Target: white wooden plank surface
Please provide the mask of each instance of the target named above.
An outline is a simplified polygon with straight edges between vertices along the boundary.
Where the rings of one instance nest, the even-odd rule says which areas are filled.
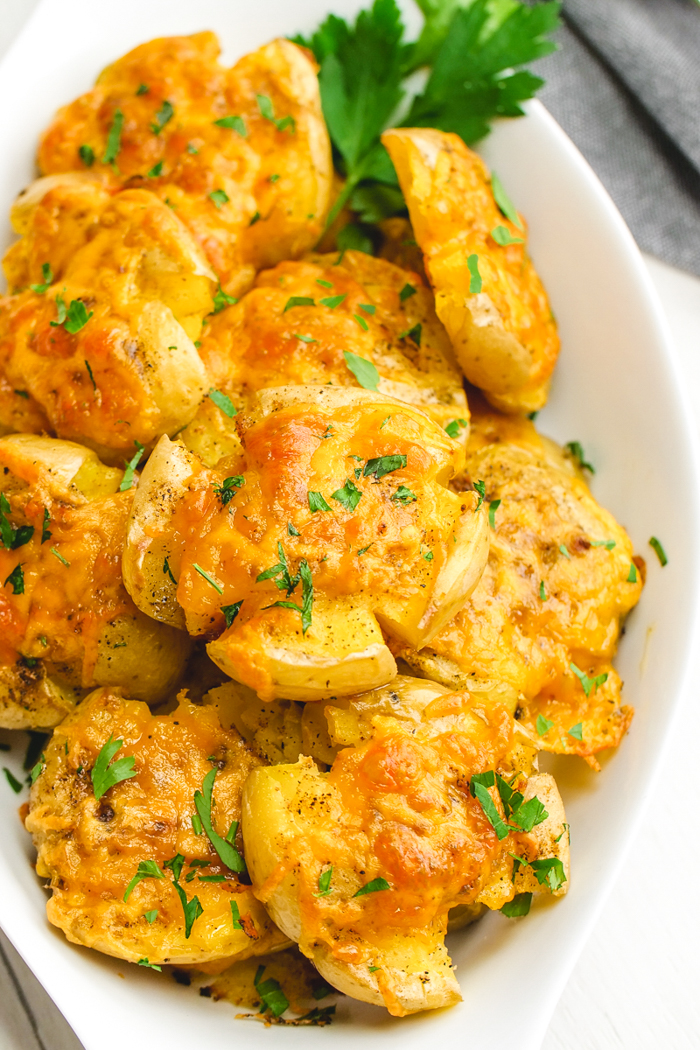
[[[700,1000],[697,995],[697,931],[700,927],[700,900],[695,889],[696,873],[700,868],[700,842],[694,833],[691,801],[696,795],[696,742],[700,737],[700,712],[690,702],[676,723],[654,800],[632,849],[621,880],[614,889],[555,1012],[542,1050],[696,1050],[700,1042]],[[0,1050],[83,1050],[71,1029],[4,936],[0,932]],[[648,258],[649,270],[665,305],[700,428],[700,281]],[[0,58],[32,11],[38,0],[0,0]],[[683,498],[680,492],[677,505],[682,514]]]

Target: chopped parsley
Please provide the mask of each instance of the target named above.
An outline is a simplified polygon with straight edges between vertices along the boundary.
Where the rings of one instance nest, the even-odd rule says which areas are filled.
[[[656,537],[652,536],[649,541],[649,544],[655,552],[662,567],[666,566],[668,563],[668,558],[660,541]]]
[[[237,493],[245,484],[245,477],[241,475],[226,477],[222,484],[214,484],[213,489],[215,494],[221,502],[222,506],[226,506]]]
[[[309,508],[312,513],[319,511],[330,511],[331,509],[323,496],[320,492],[309,490],[308,493],[308,502]]]
[[[595,548],[599,547],[603,547],[607,550],[612,550],[616,545],[616,541],[612,540],[600,540],[598,541],[592,541],[591,546]]]
[[[102,164],[113,164],[116,160],[121,148],[121,136],[124,120],[124,116],[121,110],[117,109],[114,114],[113,120],[108,134],[106,147],[102,159]]]
[[[536,728],[539,736],[543,736],[551,729],[554,724],[554,722],[539,714],[536,721]]]
[[[91,146],[84,144],[79,147],[78,152],[81,160],[86,167],[90,167],[94,164],[95,156],[94,151]]]
[[[241,116],[237,115],[228,115],[218,119],[213,122],[215,125],[220,127],[234,130],[242,137],[247,137],[247,132],[245,124]]]
[[[164,879],[165,875],[155,860],[146,860],[139,863],[136,874],[129,883],[124,894],[123,901],[126,903],[137,884],[144,879],[151,878]],[[157,915],[157,911],[153,914]]]
[[[7,551],[17,549],[31,540],[35,531],[33,526],[26,525],[17,527],[12,524],[7,516],[12,510],[5,494],[0,491],[0,541]]]
[[[113,740],[111,733],[108,740],[101,748],[91,772],[91,778],[93,786],[95,799],[99,800],[110,788],[125,780],[135,777],[137,773],[134,768],[135,760],[133,756],[125,756],[112,763],[112,760],[123,745],[123,740]]]
[[[626,583],[638,583],[637,570],[635,563],[631,561]]]
[[[66,567],[70,567],[70,563],[55,547],[51,547],[50,552]]]
[[[22,784],[12,773],[7,767],[3,767],[3,771],[10,786],[15,793],[19,793],[22,789]]]
[[[522,223],[515,207],[505,190],[501,181],[495,172],[491,173],[491,187],[495,202],[502,214],[521,230],[523,229]],[[551,8],[555,5],[546,5]]]
[[[605,672],[593,678],[589,678],[584,671],[580,670],[572,661],[569,665],[571,670],[579,679],[584,690],[586,697],[590,695],[592,691],[596,690],[607,681],[609,673]]]
[[[407,505],[413,502],[417,501],[417,496],[406,485],[400,485],[396,492],[391,497],[392,502],[399,503],[403,505]]]
[[[287,529],[288,535],[297,537],[301,535],[301,534],[291,522],[288,522]]]
[[[157,909],[153,909],[146,912],[143,917],[145,918],[149,925],[152,925],[155,921],[159,914]]]
[[[209,199],[213,202],[217,210],[221,210],[224,204],[228,203],[230,199],[227,194],[223,189],[217,189],[212,191],[208,195]]]
[[[407,456],[403,454],[393,454],[379,457],[368,460],[365,465],[363,472],[364,477],[373,476],[378,483],[385,475],[406,467],[407,463]]]
[[[224,616],[227,628],[230,628],[238,615],[244,600],[240,600],[240,601],[220,608]]]
[[[193,567],[198,574],[203,577],[208,584],[220,594],[223,594],[223,588],[200,566],[196,563],[193,563]]]
[[[345,485],[331,494],[331,498],[338,502],[350,513],[354,512],[362,496],[362,492],[359,490],[351,479],[346,479]]]
[[[320,304],[330,309],[334,309],[341,304],[347,298],[347,294],[341,294],[335,296],[329,297],[319,300]]]
[[[232,418],[237,415],[237,410],[234,406],[229,396],[218,390],[212,387],[208,390],[208,395],[210,399],[228,418]]]
[[[262,1002],[261,1010],[269,1010],[276,1017],[280,1017],[289,1007],[289,1002],[284,994],[278,981],[273,978],[269,978],[264,981],[261,979],[266,967],[260,964],[254,978],[254,984],[257,992]]]
[[[499,225],[491,230],[491,236],[495,242],[501,246],[508,246],[514,244],[520,244],[524,243],[523,238],[513,237],[507,227]]]
[[[41,757],[31,769],[29,774],[31,786],[33,785],[41,774],[45,766],[45,755],[42,751]]]
[[[213,298],[213,314],[217,314],[228,306],[235,305],[238,301],[238,299],[231,296],[224,292],[220,283]]]
[[[333,867],[331,866],[319,875],[318,884],[318,892],[313,895],[316,897],[323,897],[329,895],[331,892],[331,883],[333,871]]]
[[[13,595],[20,595],[24,593],[24,576],[22,566],[23,565],[19,564],[8,574],[4,582],[5,587],[9,582],[13,589]]]
[[[380,380],[380,376],[374,364],[361,356],[346,350],[343,355],[347,366],[362,387],[369,390],[376,391]]]
[[[581,470],[586,470],[595,475],[595,469],[590,463],[586,461],[585,454],[582,445],[577,441],[566,443],[565,448],[567,452]]]
[[[157,136],[174,116],[174,108],[168,100],[163,100],[161,107],[156,114],[154,122],[149,126],[152,133]]]
[[[359,309],[371,316],[375,314],[376,310],[376,306],[373,304],[359,304]]]
[[[177,582],[173,574],[169,564],[169,560],[167,556],[164,559],[163,570],[163,574],[167,575],[173,584],[177,586]]]
[[[469,292],[473,294],[479,294],[482,290],[482,278],[479,269],[479,259],[477,254],[470,254],[467,259],[467,264],[470,274],[470,279]]]
[[[44,294],[48,289],[52,283],[54,278],[51,266],[49,262],[42,263],[42,271],[43,283],[30,285],[31,290],[38,294]]]
[[[487,788],[495,786],[495,772],[491,770],[484,773],[475,774],[471,777],[470,786],[471,793],[479,802],[489,822],[495,831],[499,841],[507,837],[510,830],[501,817]]]
[[[159,965],[150,963],[147,957],[145,957],[138,960],[138,965],[155,970],[155,971],[162,972],[162,967]]]
[[[180,899],[183,909],[185,921],[185,938],[189,939],[194,922],[203,914],[203,909],[197,895],[188,901],[185,891],[176,879],[174,883],[174,887]]]
[[[501,500],[499,499],[489,501],[488,519],[491,529],[495,531],[496,527],[495,522],[495,516],[497,511],[501,504]]]
[[[253,226],[261,219],[261,215],[259,211],[256,211],[251,218],[248,223],[249,227]]]
[[[390,886],[386,879],[382,877],[377,877],[357,890],[353,897],[359,897],[368,894],[382,891],[389,890]]]
[[[399,297],[401,302],[403,302],[412,296],[416,294],[416,288],[409,283],[406,283],[403,287],[399,293]]]
[[[448,435],[453,439],[457,439],[459,435],[460,430],[468,426],[467,420],[460,417],[448,422],[444,429]]]
[[[368,331],[369,327],[366,320],[357,314],[353,314],[353,318],[364,331]]]
[[[539,884],[542,885],[547,884],[552,891],[556,891],[567,881],[562,861],[558,858],[543,858],[530,862],[530,866],[533,870]]]
[[[95,392],[97,391],[97,387],[91,367],[86,358],[84,362],[85,363],[88,374]]]
[[[313,593],[314,593],[312,575],[307,561],[304,559],[300,562],[298,574],[293,578],[294,584],[291,590],[287,589],[287,594],[292,593],[300,579],[302,586],[302,602],[301,606],[289,601],[278,601],[264,608],[268,609],[278,607],[294,610],[300,613],[303,633],[305,635],[311,625],[312,621]],[[287,569],[287,577],[291,580]],[[275,581],[279,587],[280,583]],[[281,548],[281,544],[277,545]]]
[[[422,324],[419,323],[411,328],[399,334],[399,339],[410,338],[419,348],[421,344],[422,328]]]
[[[138,97],[145,94],[148,93],[149,89],[148,85],[141,83],[135,93]]]
[[[288,115],[282,118],[276,119],[274,113],[272,102],[268,96],[259,94],[256,97],[259,110],[263,118],[274,124],[278,131],[282,132],[290,127],[293,134],[297,126],[292,116]]]
[[[485,498],[485,482],[482,480],[478,480],[473,483],[473,488],[478,494],[479,498],[475,509],[475,513],[479,510]]]
[[[561,544],[558,549],[563,556],[569,560],[571,560],[571,556],[566,545],[565,544]]]
[[[67,309],[64,301],[61,296],[57,296],[55,301],[57,309],[57,314],[58,320],[50,322],[50,326],[57,327],[64,326],[65,330],[71,334],[75,334],[82,329],[93,315],[93,310],[88,313],[84,304],[81,299],[72,300]]]
[[[290,309],[301,306],[316,306],[314,299],[310,297],[298,296],[292,296],[287,301],[282,312],[285,313]]]
[[[322,279],[316,279],[316,283],[322,287],[328,289],[332,289],[333,285],[332,283]]]
[[[547,596],[544,582],[545,581],[541,580],[539,586],[539,596],[542,601],[547,601]]]
[[[135,471],[145,451],[145,446],[136,440],[134,443],[137,447],[137,451],[134,455],[131,460],[127,462],[125,472],[119,487],[119,491],[127,491],[134,485],[134,477]]]
[[[319,342],[310,336],[297,333],[294,333],[294,337],[298,339],[307,344]]]
[[[162,173],[163,165],[163,160],[159,160],[147,173],[147,178],[155,178],[159,177]]]
[[[573,726],[567,731],[569,735],[580,741],[582,741],[583,730],[581,721]]]
[[[532,898],[532,893],[528,892],[515,895],[512,900],[503,905],[500,910],[502,914],[509,918],[526,916],[530,910]]]
[[[201,791],[197,790],[194,795],[195,808],[207,836],[223,864],[231,870],[239,874],[246,871],[245,863],[241,855],[233,844],[220,836],[213,828],[211,815],[213,787],[218,770],[215,766],[204,778]]]

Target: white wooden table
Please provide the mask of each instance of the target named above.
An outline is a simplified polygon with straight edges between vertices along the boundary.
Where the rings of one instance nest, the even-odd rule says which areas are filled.
[[[700,1043],[700,998],[697,993],[697,932],[700,928],[700,898],[695,887],[700,866],[700,840],[693,830],[697,779],[697,742],[700,736],[699,706],[690,702],[678,717],[658,781],[657,789],[624,870],[573,973],[552,1020],[542,1050],[696,1050]],[[69,1025],[0,931],[0,1050],[83,1050]],[[647,257],[650,273],[666,310],[700,430],[700,281]],[[38,0],[0,0],[0,58],[35,7]],[[700,644],[697,664],[700,677]]]

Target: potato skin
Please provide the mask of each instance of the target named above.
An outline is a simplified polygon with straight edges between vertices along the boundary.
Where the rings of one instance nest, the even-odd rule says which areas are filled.
[[[538,715],[554,723],[538,740],[544,750],[581,755],[596,769],[595,752],[618,745],[630,725],[633,710],[620,703],[621,680],[611,665],[624,617],[639,599],[642,586],[641,571],[633,583],[628,579],[634,554],[630,539],[614,518],[595,501],[582,476],[553,443],[539,437],[530,422],[510,420],[476,409],[467,460],[469,475],[485,482],[485,501],[500,499],[485,573],[460,613],[421,653],[393,647],[413,668],[455,689],[467,684],[471,675],[501,679],[522,692],[519,721],[536,734]],[[592,679],[607,675],[607,679],[586,693],[571,664]],[[581,741],[568,732],[579,723],[583,724]]]
[[[114,177],[109,165],[102,162],[106,141],[117,108],[125,115],[118,161],[121,181],[141,185],[168,201],[202,247],[226,292],[236,297],[249,287],[256,270],[302,253],[313,245],[322,231],[329,201],[332,166],[329,140],[322,114],[315,65],[308,54],[282,38],[244,57],[229,70],[219,64],[219,43],[212,32],[156,39],[138,47],[104,69],[92,90],[60,110],[40,141],[39,168],[46,174],[84,169],[78,151],[82,144],[92,145],[96,158],[91,171]],[[276,119],[293,118],[283,129],[262,115],[256,95],[269,97]],[[165,99],[175,111],[156,136],[151,130]],[[232,115],[242,118],[246,133],[214,123]],[[161,174],[146,178],[147,173],[162,163]],[[149,85],[147,93],[136,94],[140,83]],[[210,196],[220,190],[225,199]]]
[[[451,339],[460,364],[470,382],[482,389],[492,404],[505,411],[526,412],[540,409],[546,401],[550,377],[559,353],[559,339],[547,295],[525,249],[526,231],[521,217],[519,227],[501,213],[493,198],[489,173],[480,157],[467,148],[459,136],[430,129],[393,129],[381,137],[395,165],[418,242],[424,254],[426,269],[436,294],[436,310]],[[493,237],[494,228],[501,227],[520,242],[501,246]],[[471,292],[473,278],[468,261],[477,256],[481,287]]]
[[[459,445],[419,411],[380,394],[348,388],[299,386],[265,390],[258,396],[254,413],[236,417],[245,453],[208,470],[184,449],[162,439],[143,474],[130,523],[124,563],[127,586],[145,612],[150,598],[168,588],[167,610],[174,594],[185,615],[188,631],[211,638],[208,655],[229,675],[256,690],[261,697],[309,700],[384,685],[397,671],[378,626],[418,645],[428,640],[461,605],[479,577],[486,553],[486,520],[474,493],[457,496],[445,484],[462,460]],[[288,556],[291,578],[306,563],[312,579],[281,595],[267,570],[280,563]],[[376,478],[366,464],[393,455],[388,474]],[[302,594],[312,603],[310,625],[300,622]],[[224,633],[224,609],[241,602],[233,622]],[[177,585],[164,583],[163,551]],[[319,491],[326,509],[312,509],[310,495]],[[222,498],[225,477],[242,479]],[[342,501],[345,488],[357,502],[352,508]],[[291,608],[274,604],[276,600],[297,602]]]
[[[254,890],[278,923],[333,985],[356,998],[385,1005],[395,1016],[452,1004],[460,996],[443,942],[449,912],[460,907],[474,915],[480,902],[497,909],[514,895],[512,853],[529,858],[558,856],[568,879],[568,854],[561,801],[550,778],[518,772],[514,735],[520,734],[496,693],[485,684],[475,694],[453,693],[433,683],[402,677],[389,687],[325,707],[331,741],[345,746],[335,756],[329,774],[321,774],[310,759],[251,771],[243,792],[242,828]],[[468,785],[472,773],[490,768],[514,770],[521,792],[534,796],[536,786],[547,800],[549,816],[530,833],[513,832],[500,843]],[[380,877],[389,887],[357,897],[357,890]],[[331,869],[328,894],[318,880]]]
[[[192,797],[213,765],[207,756],[214,755],[218,770],[214,788],[214,824],[223,836],[233,820],[239,819],[241,784],[258,761],[245,747],[235,731],[223,731],[213,711],[196,709],[183,698],[173,715],[153,717],[145,704],[127,700],[110,688],[94,691],[61,725],[46,748],[43,769],[32,789],[26,824],[38,850],[37,873],[50,880],[53,894],[47,905],[48,919],[72,941],[134,963],[145,956],[151,963],[196,964],[247,957],[282,947],[286,942],[247,887],[223,865],[205,835],[195,835],[190,819],[195,810]],[[110,738],[124,741],[116,757],[133,756],[137,775],[110,788],[99,800],[95,799],[90,774],[100,749]],[[185,937],[183,909],[164,863],[179,853],[185,857],[182,880],[189,900],[196,894],[203,908],[203,915],[194,922],[190,938]],[[141,861],[155,860],[167,877],[141,880],[124,903],[125,892]],[[206,861],[206,875],[226,875],[225,881],[186,881],[186,870],[204,872],[190,863],[197,858]],[[237,902],[244,929],[233,929],[230,903]],[[157,909],[158,915],[151,925],[144,917],[146,912]]]

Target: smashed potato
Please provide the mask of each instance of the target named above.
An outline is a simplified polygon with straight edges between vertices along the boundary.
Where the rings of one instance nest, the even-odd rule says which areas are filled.
[[[540,746],[551,751],[581,755],[596,768],[595,752],[618,745],[629,726],[633,711],[620,703],[621,681],[611,665],[623,619],[640,598],[642,582],[629,538],[614,518],[595,501],[582,477],[554,444],[539,437],[529,421],[503,422],[495,414],[476,412],[467,464],[472,479],[484,482],[486,504],[494,507],[489,557],[483,576],[461,612],[420,653],[402,646],[394,648],[414,669],[453,688],[466,688],[472,675],[499,679],[514,686],[521,694],[519,721],[539,736]],[[483,435],[499,440],[483,445]]]
[[[551,776],[522,773],[512,762],[523,759],[515,740],[522,733],[501,701],[502,694],[450,692],[434,684],[401,677],[389,687],[325,709],[331,737],[339,730],[344,744],[327,775],[319,772],[312,760],[252,770],[243,790],[242,829],[253,889],[278,924],[334,987],[362,1000],[382,1004],[395,1016],[453,1004],[461,998],[444,943],[449,910],[462,905],[500,908],[518,893],[535,891],[565,893],[568,885],[568,846],[563,808]]]
[[[7,254],[5,266],[10,284],[21,291],[0,304],[0,362],[17,400],[24,394],[46,415],[49,430],[92,446],[103,459],[120,462],[132,456],[138,444],[149,445],[163,433],[173,433],[191,420],[208,386],[207,373],[193,343],[200,333],[202,318],[211,311],[216,282],[204,256],[176,215],[152,194],[138,189],[110,195],[104,183],[90,176],[69,174],[40,180],[20,198],[12,214],[20,239]],[[9,399],[3,423],[22,426]]]
[[[417,275],[355,250],[340,255],[308,256],[304,262],[285,262],[258,275],[255,286],[239,303],[212,316],[202,336],[200,353],[214,384],[240,407],[259,389],[287,384],[359,385],[354,370],[369,363],[376,368],[376,390],[422,409],[462,442],[466,441],[469,415],[461,377],[446,335],[434,312],[431,292]],[[186,445],[203,456],[210,466],[232,449],[223,436],[236,426],[207,399],[182,437]]]
[[[245,867],[236,846],[241,787],[248,773],[259,764],[234,731],[223,731],[212,709],[199,710],[183,698],[173,714],[154,717],[145,704],[127,700],[110,688],[95,691],[57,729],[45,750],[41,771],[32,787],[26,825],[38,850],[37,873],[50,882],[53,893],[47,904],[47,916],[71,941],[132,962],[196,965],[262,954],[288,944],[244,881]],[[194,792],[206,792],[205,776],[216,770],[208,812],[214,831],[239,861],[237,873],[224,862],[198,815]],[[106,781],[95,774],[107,743],[118,743],[115,761],[130,765],[129,778],[114,782],[97,798]]]
[[[509,218],[497,205],[489,172],[480,157],[469,149],[457,135],[426,128],[402,129],[387,130],[381,138],[394,163],[406,199],[415,236],[424,254],[426,270],[435,292],[437,314],[447,330],[460,364],[470,382],[482,389],[492,404],[505,411],[529,412],[541,408],[546,401],[550,379],[559,351],[559,337],[545,290],[526,251],[525,221],[513,211]]]
[[[277,40],[244,57],[229,70],[218,64],[219,46],[215,33],[203,32],[191,36],[159,38],[138,47],[106,68],[91,91],[61,109],[41,140],[38,162],[45,175],[85,169],[85,165],[122,185],[145,185],[173,209],[201,246],[225,291],[233,297],[249,288],[256,270],[302,254],[313,246],[322,231],[329,204],[332,167],[329,138],[322,115],[315,67],[309,54],[284,39]]]
[[[266,390],[258,395],[255,411],[237,420],[245,453],[208,468],[182,447],[162,438],[144,470],[129,524],[124,557],[124,581],[139,609],[174,623],[179,605],[190,633],[216,637],[208,646],[209,656],[230,676],[256,690],[262,699],[310,700],[380,686],[394,677],[396,667],[379,628],[413,645],[426,644],[463,604],[482,572],[487,543],[485,519],[474,493],[458,495],[445,488],[463,457],[458,444],[420,411],[380,394],[350,388],[302,386]]]
[[[118,491],[124,472],[102,465],[93,451],[71,443],[26,434],[0,438],[0,580],[4,581],[0,594],[0,726],[14,728],[55,726],[88,690],[96,685],[110,684],[127,688],[137,697],[153,703],[171,692],[183,670],[189,647],[182,634],[139,613],[122,585],[121,554],[133,493]]]

